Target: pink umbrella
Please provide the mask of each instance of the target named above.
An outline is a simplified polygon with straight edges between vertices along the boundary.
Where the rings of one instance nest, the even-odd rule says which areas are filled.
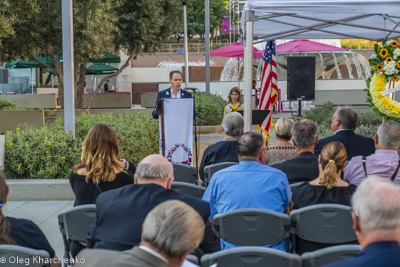
[[[210,52],[210,56],[228,57],[237,58],[244,58],[244,47],[242,42],[238,42],[221,48],[216,49]],[[262,59],[263,57],[264,51],[258,49],[254,47],[253,48],[253,58],[256,59]]]
[[[337,47],[320,43],[304,39],[298,39],[300,40],[295,40],[285,43],[276,46],[276,53],[300,52],[324,51],[346,51],[349,49],[341,48]]]

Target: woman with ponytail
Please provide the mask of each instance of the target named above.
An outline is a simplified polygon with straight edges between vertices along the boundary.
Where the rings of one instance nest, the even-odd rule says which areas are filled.
[[[341,174],[346,164],[347,155],[345,147],[342,143],[335,141],[336,142],[331,142],[324,146],[318,160],[320,173],[318,178],[309,182],[305,182],[295,189],[292,196],[293,206],[293,210],[316,204],[323,204],[327,203],[351,206],[351,197],[357,187],[356,185],[351,185],[341,179]],[[301,255],[302,253],[316,250],[322,248],[329,246],[303,240],[298,238],[297,241],[297,253]]]
[[[33,222],[29,220],[25,219],[19,219],[11,217],[6,217],[4,213],[4,205],[6,204],[8,195],[10,191],[6,183],[4,174],[0,169],[0,239],[0,244],[4,244],[17,245],[34,249],[47,251],[52,259],[51,266],[61,266],[61,265],[58,259],[55,255],[55,251],[51,246],[43,233],[37,225]]]

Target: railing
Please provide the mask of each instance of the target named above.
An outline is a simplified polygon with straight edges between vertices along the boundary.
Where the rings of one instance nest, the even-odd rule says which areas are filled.
[[[179,43],[169,44],[166,43],[162,44],[160,49],[156,53],[163,54],[183,54],[184,52],[184,44],[182,43],[177,44]],[[196,53],[200,54],[201,53],[205,53],[205,47],[206,47],[205,43],[189,43],[188,46],[188,52],[191,53]],[[210,51],[229,45],[229,41],[226,42],[228,43],[211,43],[210,46]]]

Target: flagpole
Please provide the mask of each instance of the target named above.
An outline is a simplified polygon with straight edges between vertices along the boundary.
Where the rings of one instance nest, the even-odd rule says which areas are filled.
[[[244,64],[244,132],[248,132],[251,130],[252,118],[252,107],[251,103],[252,97],[252,70],[253,48],[253,38],[254,12],[247,9],[246,14],[246,22],[245,43],[244,41],[245,46],[244,53],[245,51]]]

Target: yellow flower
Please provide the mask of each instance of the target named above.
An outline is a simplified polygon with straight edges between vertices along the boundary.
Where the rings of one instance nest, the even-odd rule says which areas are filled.
[[[29,144],[26,144],[26,147],[29,147]]]
[[[388,56],[388,52],[387,49],[383,48],[380,52],[380,55],[383,59],[387,57]]]
[[[392,61],[393,61],[393,58],[391,57],[387,57],[386,60],[387,65],[388,64]]]
[[[395,73],[392,79],[392,81],[396,82],[399,81],[399,76],[396,74]]]
[[[66,160],[66,157],[62,157],[62,160]]]
[[[52,145],[51,144],[51,142],[48,142],[48,146]]]
[[[17,131],[21,129],[17,127],[16,129]]]
[[[75,146],[74,150],[76,151],[77,149]]]
[[[400,60],[398,60],[397,63],[397,68],[400,68]]]
[[[379,72],[383,71],[384,68],[383,65],[379,64],[377,65],[376,66],[376,70]]]
[[[47,155],[49,152],[50,151],[46,151]]]
[[[59,124],[61,124],[61,121],[59,121]]]
[[[400,112],[400,108],[398,107],[394,107],[392,110],[393,113],[395,114],[399,114]]]
[[[49,137],[45,137],[46,141],[48,138]]]
[[[11,143],[10,142],[9,146],[13,146],[15,144]]]
[[[86,115],[85,114],[81,116],[83,116],[85,119]]]
[[[19,165],[18,168],[19,170],[21,167],[21,165]]]
[[[393,48],[396,48],[399,44],[400,43],[396,40],[392,40],[391,43],[390,43]]]

